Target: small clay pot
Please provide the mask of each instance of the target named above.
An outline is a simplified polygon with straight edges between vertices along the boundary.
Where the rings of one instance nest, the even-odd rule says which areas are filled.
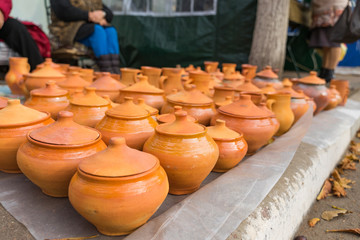
[[[225,97],[231,96],[229,97],[233,98],[235,94],[235,89],[231,87],[225,86],[219,86],[219,85],[214,87],[214,94],[212,98],[215,103],[224,101],[227,98]]]
[[[218,68],[219,62],[215,61],[206,61],[204,62],[205,70],[208,73],[212,73],[216,72]]]
[[[140,72],[140,70],[139,69],[129,68],[120,68],[121,74],[121,83],[125,85],[126,86],[130,86],[136,83],[137,81],[137,76]]]
[[[71,96],[75,91],[76,90],[85,90],[83,89],[91,84],[91,83],[87,81],[80,77],[80,73],[78,72],[73,72],[69,73],[66,80],[62,81],[57,83],[58,86],[68,91]]]
[[[164,90],[165,95],[167,95],[171,94],[173,89],[178,89],[176,90],[180,91],[184,90],[181,79],[182,77],[182,69],[180,68],[162,68],[162,73],[165,78],[162,78],[160,84],[160,88]]]
[[[255,85],[260,88],[265,88],[268,83],[272,83],[273,87],[278,90],[279,88],[280,90],[283,86],[282,83],[279,79],[278,76],[273,70],[270,66],[266,66],[262,71],[258,72],[253,80],[254,85]]]
[[[10,89],[12,94],[19,95],[27,95],[28,93],[24,83],[24,79],[23,75],[28,74],[30,70],[30,66],[28,62],[28,58],[24,57],[10,57],[9,60],[9,70],[6,74],[5,76],[5,80]]]
[[[255,65],[245,64],[240,65],[242,66],[242,72],[241,72],[243,76],[247,79],[253,79],[256,75],[257,66]]]
[[[157,88],[160,88],[160,83],[163,82],[166,77],[165,76],[161,76],[162,69],[161,68],[146,66],[142,66],[141,69],[141,71],[143,75],[148,77],[148,81],[149,83]]]
[[[178,112],[183,111],[182,107],[180,106],[174,106],[174,111],[171,113],[164,114],[160,115],[157,116],[156,119],[157,120],[159,124],[168,123],[172,122],[176,120],[175,112]],[[197,119],[189,115],[187,115],[187,120],[195,123],[199,122],[197,120]]]
[[[119,95],[119,90],[125,88],[126,86],[120,82],[112,78],[110,73],[108,72],[103,72],[101,76],[94,81],[90,86],[91,87],[95,87],[96,89],[96,94],[102,97],[105,95],[108,95],[112,101],[116,101],[115,100]]]
[[[348,80],[344,80],[332,79],[330,83],[330,85],[335,85],[336,89],[340,94],[342,100],[339,105],[342,106],[344,106],[345,105],[350,91],[349,90],[349,82]]]
[[[218,108],[222,106],[228,105],[234,102],[232,97],[231,96],[227,96],[224,101],[216,102],[215,103],[216,108]]]

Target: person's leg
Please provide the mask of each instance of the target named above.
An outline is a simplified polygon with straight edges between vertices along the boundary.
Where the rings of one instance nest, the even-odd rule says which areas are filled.
[[[334,77],[334,70],[338,64],[341,53],[341,48],[339,47],[328,47],[330,48],[326,48],[326,49],[323,60],[323,74],[322,78],[323,78],[329,83]]]
[[[119,74],[120,72],[119,47],[118,37],[116,29],[113,27],[106,27],[103,29],[105,29],[107,41],[108,50],[111,57],[112,66],[113,72]]]
[[[4,24],[0,31],[0,39],[3,39],[6,44],[12,49],[17,52],[22,56],[27,58],[32,70],[36,68],[36,66],[44,61],[34,40],[31,36],[26,27],[22,23],[15,19],[9,18]]]

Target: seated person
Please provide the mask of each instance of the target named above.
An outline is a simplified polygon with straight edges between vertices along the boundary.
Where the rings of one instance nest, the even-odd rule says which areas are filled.
[[[76,41],[81,43],[92,49],[95,55],[97,64],[101,71],[107,72],[120,73],[119,48],[117,33],[114,27],[109,24],[112,21],[113,15],[110,9],[104,5],[103,5],[101,0],[51,0],[52,16],[52,22],[49,27],[50,31],[57,40],[59,47],[71,47]]]
[[[44,61],[40,53],[37,45],[25,26],[17,20],[9,17],[10,12],[12,8],[12,0],[0,0],[0,38],[12,49],[18,53],[22,56],[28,58],[28,61],[32,70],[36,68],[36,66]]]

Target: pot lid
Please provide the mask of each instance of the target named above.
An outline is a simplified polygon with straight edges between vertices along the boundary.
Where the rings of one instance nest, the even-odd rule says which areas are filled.
[[[37,66],[35,67],[40,69],[44,67],[45,63],[49,63],[51,67],[59,71],[61,70],[60,67],[61,69],[61,65],[54,63],[51,58],[45,58],[45,61],[42,63],[37,65]]]
[[[213,103],[213,100],[205,95],[200,90],[196,89],[196,85],[187,85],[184,90],[178,92],[167,96],[167,100],[174,103],[184,104],[195,105],[208,105]]]
[[[65,80],[58,83],[59,86],[64,88],[69,87],[85,87],[90,85],[90,83],[82,78],[80,77],[80,73],[78,72],[70,72],[68,76]]]
[[[63,96],[68,94],[68,91],[59,87],[60,86],[56,85],[56,81],[51,80],[46,83],[45,87],[37,89],[32,90],[30,93],[32,96],[43,96],[47,97],[58,96]]]
[[[83,145],[91,142],[99,138],[100,136],[99,132],[92,128],[81,125],[73,121],[73,113],[66,111],[60,111],[57,117],[57,121],[51,124],[32,131],[31,131],[29,135],[32,139],[43,143],[55,145]]]
[[[110,103],[111,107],[115,107],[119,105],[120,104],[115,103],[111,100],[109,95],[103,95],[102,97],[108,101]]]
[[[291,96],[291,98],[304,98],[304,95],[300,93],[295,91],[292,87],[292,83],[289,83],[291,84],[285,82],[285,84],[283,88],[278,90],[277,93],[286,94],[290,94]]]
[[[84,172],[96,176],[113,178],[118,177],[122,177],[131,176],[143,173],[152,169],[158,164],[159,160],[154,156],[148,153],[143,152],[129,147],[126,144],[125,138],[121,137],[115,137],[110,139],[109,145],[107,148],[84,159],[83,159],[79,165],[79,169]]]
[[[258,93],[259,92],[260,94],[261,90],[261,89],[256,86],[252,83],[250,79],[245,79],[245,82],[243,84],[239,85],[236,87],[236,91],[245,92],[254,92]]]
[[[132,97],[124,97],[125,101],[117,106],[106,111],[106,115],[109,115],[115,117],[134,118],[144,118],[150,116],[150,113],[142,107],[138,105],[135,104]]]
[[[89,87],[85,87],[86,92],[83,96],[79,96],[73,97],[72,98],[70,101],[71,104],[85,106],[94,106],[92,107],[101,106],[105,106],[110,105],[108,101],[105,99],[97,95],[95,91],[96,89],[97,88]]]
[[[233,139],[237,138],[241,136],[240,134],[226,127],[225,122],[224,120],[217,119],[215,125],[216,126],[207,127],[208,133],[212,138],[217,139]]]
[[[218,110],[221,114],[222,113],[239,117],[248,118],[264,118],[269,117],[272,115],[267,112],[264,111],[258,107],[251,101],[251,97],[250,95],[242,94],[239,100],[231,104],[219,107]]]
[[[0,109],[2,109],[7,106],[8,99],[4,97],[1,97],[0,95]]]
[[[138,98],[137,101],[138,101],[138,105],[141,106],[141,107],[149,112],[151,116],[156,115],[159,113],[159,110],[150,106],[146,104],[144,99],[142,98]]]
[[[138,77],[139,81],[132,85],[123,89],[120,90],[123,91],[140,92],[147,93],[155,93],[160,94],[164,93],[164,91],[152,85],[148,82],[148,77],[146,76],[139,75]]]
[[[322,85],[326,83],[325,80],[321,79],[322,78],[317,77],[317,72],[315,71],[310,71],[310,74],[307,76],[303,78],[301,78],[297,81],[301,83],[318,85],[322,84]]]
[[[188,72],[196,70],[193,64],[190,64],[189,66],[185,68],[185,71]]]
[[[58,70],[55,69],[51,66],[52,62],[49,62],[45,61],[44,64],[44,66],[40,69],[31,73],[27,74],[28,77],[34,77],[39,78],[37,77],[44,78],[64,78],[65,80],[65,75],[61,74]]]
[[[256,76],[262,78],[274,79],[278,79],[278,75],[272,70],[271,66],[266,66],[263,70],[257,73]]]
[[[231,96],[227,96],[226,95],[225,100],[217,102],[214,104],[218,107],[228,105],[232,103],[233,103],[233,97]]]
[[[126,87],[126,86],[113,78],[112,78],[110,73],[109,72],[105,72],[91,84],[90,87],[94,87],[99,90],[108,90],[117,91],[121,89]]]
[[[273,84],[271,83],[267,83],[265,87],[263,88],[261,88],[261,92],[266,94],[271,93],[276,93],[277,91],[273,86]]]
[[[157,120],[162,123],[169,123],[175,121],[176,118],[174,113],[167,113],[169,114],[164,114],[157,116]],[[197,122],[197,120],[193,117],[189,115],[187,115],[187,120],[193,122]],[[174,112],[177,112],[182,111],[182,107],[180,106],[174,106]]]
[[[45,118],[49,115],[47,114],[25,106],[21,104],[19,99],[9,99],[6,107],[0,110],[0,126],[9,126],[19,124],[24,124],[40,120]]]
[[[174,113],[176,118],[175,121],[168,123],[161,124],[156,127],[156,131],[163,133],[177,135],[189,135],[198,134],[203,132],[207,129],[205,127],[201,125],[187,120],[187,112],[185,111],[178,111]]]
[[[238,71],[234,72],[236,73],[230,74],[225,74],[224,77],[225,80],[243,80],[246,78]]]

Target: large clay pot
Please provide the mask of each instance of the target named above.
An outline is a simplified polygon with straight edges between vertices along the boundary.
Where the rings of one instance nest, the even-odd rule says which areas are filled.
[[[8,99],[5,97],[1,97],[0,95],[0,110],[6,107],[7,105]]]
[[[69,188],[69,199],[72,205],[83,217],[96,226],[99,232],[106,235],[112,236],[129,234],[137,228],[144,224],[154,214],[166,197],[169,189],[168,179],[164,170],[160,165],[159,160],[154,156],[128,147],[125,142],[124,138],[119,137],[117,138],[112,138],[108,148],[85,159],[80,163],[77,171],[71,181]]]
[[[158,88],[160,88],[160,83],[163,82],[166,77],[165,76],[161,76],[162,69],[160,68],[146,66],[142,66],[141,69],[141,71],[143,75],[148,77],[148,82],[152,85]]]
[[[176,112],[184,111],[183,110],[181,106],[174,106],[174,111],[171,113],[164,114],[160,115],[157,116],[156,119],[159,124],[168,123],[175,121],[176,118],[175,113]],[[189,115],[187,115],[187,120],[193,122],[198,122],[197,119]]]
[[[177,89],[179,91],[184,90],[181,79],[182,75],[182,69],[180,68],[162,68],[163,76],[167,77],[163,79],[163,82],[160,82],[160,88],[164,90],[165,95],[167,95],[171,94],[173,89]]]
[[[68,187],[71,179],[75,172],[80,161],[89,156],[106,148],[106,146],[101,139],[101,134],[94,129],[77,124],[72,119],[73,115],[71,112],[61,111],[58,116],[58,120],[50,125],[29,132],[27,136],[27,140],[19,149],[17,155],[17,162],[22,172],[36,185],[40,187],[45,194],[55,197],[66,197],[68,194]]]
[[[282,88],[283,87],[282,82],[278,79],[278,75],[274,72],[270,66],[266,66],[262,71],[258,72],[252,82],[253,82],[253,84],[260,88],[266,87],[267,82],[268,83],[272,83],[274,88],[277,89],[277,90]]]
[[[25,86],[24,79],[23,75],[28,74],[30,70],[30,66],[28,63],[28,58],[24,57],[10,57],[9,60],[9,70],[5,76],[5,80],[10,89],[12,93],[12,94],[19,95],[26,95],[27,91]]]
[[[213,100],[202,93],[193,86],[195,85],[187,86],[187,90],[178,92],[170,95],[166,97],[167,101],[164,105],[161,110],[161,114],[170,113],[172,112],[175,106],[180,106],[190,115],[198,119],[199,123],[205,125],[205,126],[209,125],[211,118],[216,112],[214,105]]]
[[[325,85],[326,81],[317,77],[317,72],[313,71],[311,71],[309,76],[299,79],[295,85],[293,87],[294,90],[299,91],[297,90],[302,90],[306,95],[314,100],[316,104],[316,109],[315,114],[319,113],[320,112],[329,104],[330,100],[330,98],[328,90]]]
[[[56,119],[59,112],[65,109],[69,104],[68,95],[68,91],[63,89],[59,88],[54,81],[49,81],[44,88],[35,89],[30,92],[30,98],[26,100],[24,104],[25,106],[44,112],[50,112],[52,119]]]
[[[186,111],[176,112],[176,119],[174,122],[162,124],[156,127],[155,132],[146,142],[144,146],[144,151],[152,154],[158,157],[161,165],[165,170],[169,179],[170,188],[169,193],[177,195],[189,194],[195,191],[199,188],[201,183],[209,174],[215,165],[219,155],[219,151],[217,145],[207,133],[204,126],[188,121]]]
[[[65,80],[57,83],[58,86],[68,91],[69,93],[69,95],[71,95],[77,90],[85,90],[83,89],[91,84],[91,83],[87,81],[80,77],[80,73],[78,72],[70,72]]]
[[[342,106],[344,106],[346,103],[349,93],[349,82],[348,80],[344,80],[332,79],[330,83],[330,85],[335,85],[337,91],[339,92],[342,99],[342,100],[339,105]]]
[[[211,83],[213,80],[210,74],[205,72],[193,71],[189,73],[189,79],[187,82],[187,84],[194,84],[198,90],[205,94],[205,95],[210,96],[210,87]]]
[[[0,111],[0,156],[1,154],[0,163],[0,170],[4,172],[11,173],[19,173],[21,172],[17,164],[16,159],[16,154],[21,144],[26,141],[26,134],[30,131],[52,123],[55,120],[51,119],[51,118],[49,113],[40,112],[36,110],[26,107],[20,104],[20,100],[16,99],[8,99],[8,105]]]
[[[132,97],[136,103],[138,98],[143,98],[147,104],[151,106],[160,110],[163,105],[165,101],[164,91],[148,83],[148,77],[144,76],[139,76],[139,82],[136,83],[131,86],[121,89],[120,92],[119,96],[116,100],[116,102],[121,103],[124,101],[125,97]]]
[[[110,73],[109,72],[106,72],[102,73],[101,77],[97,78],[90,86],[91,87],[95,87],[96,89],[96,94],[102,97],[105,95],[108,95],[112,101],[115,101],[119,94],[119,90],[125,88],[126,86],[120,82],[112,78]]]
[[[211,124],[214,125],[216,121],[216,119],[220,119],[226,121],[226,126],[231,129],[241,134],[243,134],[245,139],[248,144],[248,154],[253,154],[260,148],[266,144],[273,136],[277,131],[279,126],[275,124],[272,118],[273,113],[265,111],[256,106],[251,100],[251,95],[241,95],[239,100],[229,105],[223,106],[217,109],[218,113],[211,119]]]
[[[86,92],[84,96],[74,97],[70,98],[70,103],[66,110],[75,114],[73,118],[74,122],[87,126],[91,127],[95,127],[98,122],[104,117],[107,110],[111,108],[110,103],[105,99],[99,96],[95,93],[96,89],[92,87],[85,87]]]
[[[129,68],[120,68],[121,74],[121,83],[125,85],[126,86],[130,86],[137,82],[137,76],[140,72],[140,70],[139,69]]]
[[[129,147],[137,149],[142,150],[143,145],[148,138],[154,133],[154,129],[157,125],[156,121],[151,117],[148,111],[144,109],[140,106],[134,104],[132,97],[126,97],[124,103],[120,104],[117,106],[105,112],[105,116],[95,127],[102,133],[104,142],[108,144],[112,137],[124,137]]]
[[[268,103],[267,106],[272,112],[274,112],[276,117],[280,124],[280,128],[279,129],[275,135],[279,136],[287,132],[291,127],[294,121],[294,114],[291,108],[291,94],[277,93],[275,94],[268,94],[267,96],[268,100],[275,100]]]
[[[225,172],[236,166],[245,156],[248,148],[248,146],[242,134],[240,134],[230,129],[225,126],[225,121],[217,119],[215,125],[211,127],[207,127],[208,133],[213,139],[216,143],[219,149],[219,157],[215,166],[212,171],[217,172]]]
[[[208,73],[215,73],[218,69],[219,62],[215,61],[206,61],[204,62],[205,70]]]
[[[246,64],[242,64],[242,69],[241,74],[247,79],[253,79],[256,75],[257,66],[255,65]]]

